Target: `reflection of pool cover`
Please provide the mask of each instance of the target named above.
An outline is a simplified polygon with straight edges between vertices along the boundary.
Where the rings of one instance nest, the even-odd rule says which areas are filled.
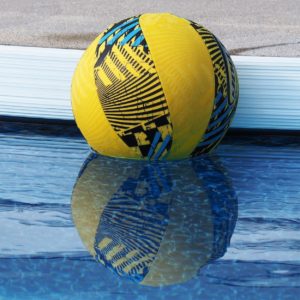
[[[133,280],[146,285],[166,285],[185,281],[196,275],[199,269],[210,261],[223,256],[231,238],[237,217],[237,199],[224,169],[217,161],[210,158],[195,159],[178,162],[149,164],[141,162],[128,161],[106,158],[99,156],[90,156],[83,167],[73,191],[73,201],[72,206],[73,218],[83,242],[96,259],[120,276],[128,277]]]

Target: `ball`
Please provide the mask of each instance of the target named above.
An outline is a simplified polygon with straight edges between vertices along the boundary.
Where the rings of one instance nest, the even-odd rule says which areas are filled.
[[[154,163],[136,162],[92,155],[82,167],[72,194],[72,214],[74,223],[85,246],[97,261],[121,278],[126,278],[143,285],[154,286],[161,286],[182,283],[196,276],[202,267],[224,255],[229,244],[235,225],[237,217],[237,198],[224,168],[217,160],[209,158],[205,159],[199,158],[174,162],[160,162]]]
[[[72,79],[72,108],[77,125],[92,149],[103,155],[135,159],[158,160],[164,159],[173,160],[195,156],[211,151],[222,139],[230,124],[237,106],[239,90],[236,69],[227,51],[220,41],[209,31],[199,24],[168,13],[156,13],[152,14],[144,14],[126,19],[112,25],[98,36],[87,49],[80,60]]]

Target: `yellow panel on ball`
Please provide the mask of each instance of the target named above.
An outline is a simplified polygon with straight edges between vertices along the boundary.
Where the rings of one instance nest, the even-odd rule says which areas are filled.
[[[167,100],[170,111],[173,129],[172,146],[166,158],[175,159],[179,159],[187,156],[194,150],[206,129],[212,112],[215,86],[213,66],[207,49],[203,41],[188,21],[170,14],[145,14],[140,17],[140,23],[149,46],[157,69],[160,77],[162,86]]]
[[[151,160],[168,159],[179,159],[198,155],[212,150],[221,140],[229,126],[235,111],[238,99],[238,81],[235,68],[225,48],[217,38],[202,26],[182,18],[166,13],[159,14],[146,14],[126,19],[112,25],[99,36],[86,51],[80,61],[74,75],[72,83],[72,105],[76,123],[89,144],[95,151],[108,156]]]

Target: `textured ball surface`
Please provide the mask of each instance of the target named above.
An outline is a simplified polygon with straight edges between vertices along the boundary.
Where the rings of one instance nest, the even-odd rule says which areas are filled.
[[[127,19],[112,25],[95,39],[85,52],[78,65],[72,80],[72,106],[76,123],[89,144],[94,150],[104,155],[119,157],[141,159],[179,159],[197,155],[211,151],[219,143],[226,132],[234,115],[238,99],[238,80],[234,65],[226,49],[216,37],[201,25],[167,13],[145,14]]]
[[[72,212],[74,223],[84,244],[97,261],[120,277],[127,278],[144,285],[157,286],[184,282],[196,276],[200,268],[212,261],[224,255],[233,232],[237,217],[237,198],[224,168],[217,160],[199,158],[177,162],[163,162],[153,163],[135,162],[109,158],[102,156],[91,156],[83,166],[79,175],[72,194]]]

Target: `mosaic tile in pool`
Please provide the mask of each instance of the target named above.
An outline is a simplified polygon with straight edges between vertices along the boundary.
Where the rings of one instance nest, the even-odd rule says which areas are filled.
[[[49,128],[27,125],[22,129],[16,124],[0,123],[0,299],[42,299],[263,299],[297,299],[300,289],[300,136],[228,136],[214,154],[206,157],[176,162],[146,163],[91,156],[87,145],[74,128],[49,125]]]

